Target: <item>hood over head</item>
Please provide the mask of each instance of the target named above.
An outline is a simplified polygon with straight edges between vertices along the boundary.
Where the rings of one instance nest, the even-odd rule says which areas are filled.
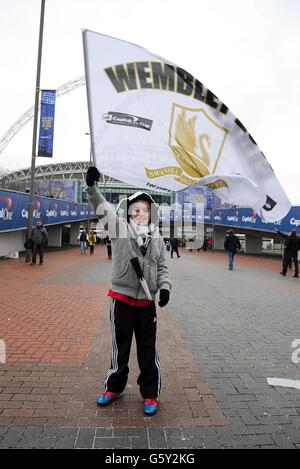
[[[155,202],[151,195],[144,192],[139,191],[127,198],[122,199],[119,204],[117,208],[117,214],[125,218],[129,222],[128,210],[131,205],[139,200],[145,201],[150,204],[151,210],[150,223],[157,225],[159,221],[158,206]]]

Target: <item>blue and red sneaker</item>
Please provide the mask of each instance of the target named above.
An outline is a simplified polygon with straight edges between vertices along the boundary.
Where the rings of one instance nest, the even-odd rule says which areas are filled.
[[[123,395],[123,392],[118,393],[114,393],[109,391],[105,391],[103,394],[98,397],[97,402],[98,405],[103,406],[110,404],[110,403],[119,398]]]
[[[155,398],[147,398],[149,399],[145,399],[143,403],[144,413],[149,416],[156,414],[159,409],[159,403],[157,399]]]

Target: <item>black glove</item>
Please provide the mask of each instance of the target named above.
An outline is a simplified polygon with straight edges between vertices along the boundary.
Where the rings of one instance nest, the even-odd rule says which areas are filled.
[[[95,181],[99,181],[100,177],[100,174],[97,168],[91,166],[90,168],[89,166],[86,176],[86,180],[87,186],[91,187],[94,185]]]
[[[169,301],[170,294],[169,290],[163,289],[161,289],[160,292],[159,302],[159,306],[162,307],[166,306]]]

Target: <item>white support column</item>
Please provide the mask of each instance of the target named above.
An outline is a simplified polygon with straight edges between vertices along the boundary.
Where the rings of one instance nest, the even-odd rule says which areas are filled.
[[[245,241],[245,253],[250,254],[261,254],[262,252],[262,235],[256,234],[246,234]]]
[[[48,246],[51,247],[61,247],[62,243],[62,226],[58,225],[53,225],[55,226],[49,226],[47,227],[48,235]]]
[[[3,256],[7,256],[9,255],[11,251],[16,251],[18,252],[25,251],[24,244],[25,238],[25,234],[26,234],[25,230],[21,230],[19,231],[3,233],[0,233],[0,257]]]
[[[215,250],[224,250],[224,242],[226,234],[226,229],[223,229],[215,226]]]
[[[77,222],[75,223],[71,223],[70,241],[70,245],[74,245],[78,246],[79,242],[78,241],[78,237],[80,229],[81,222]]]

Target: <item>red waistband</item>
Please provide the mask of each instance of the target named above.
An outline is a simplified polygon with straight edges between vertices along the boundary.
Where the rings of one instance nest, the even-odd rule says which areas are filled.
[[[143,307],[150,306],[153,302],[149,300],[145,299],[136,299],[120,293],[115,292],[110,289],[106,295],[116,299],[117,299],[123,302],[132,306],[141,307]]]

